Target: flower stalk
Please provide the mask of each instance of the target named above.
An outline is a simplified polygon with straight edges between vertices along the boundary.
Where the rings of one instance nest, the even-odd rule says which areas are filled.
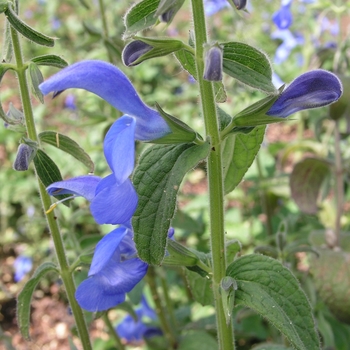
[[[224,194],[222,169],[221,140],[219,132],[219,127],[212,82],[203,80],[204,66],[204,45],[207,44],[207,32],[205,18],[203,0],[192,0],[192,5],[195,39],[195,45],[197,76],[200,92],[200,99],[207,137],[210,139],[211,147],[207,164],[208,174],[210,226],[211,230],[211,247],[213,270],[213,289],[217,321],[217,329],[218,333],[219,349],[224,350],[234,349],[234,341],[232,324],[227,325],[225,315],[225,311],[221,299],[219,288],[222,278],[225,277],[226,269],[224,226]]]
[[[76,323],[82,345],[84,350],[88,350],[92,349],[86,322],[82,311],[75,298],[75,284],[70,270],[58,224],[52,211],[45,215],[54,244],[62,280],[65,287],[70,306],[72,310]],[[27,66],[23,61],[22,52],[18,34],[11,26],[11,36],[14,54],[16,59],[16,69],[20,91],[21,99],[28,137],[32,140],[39,143],[39,139],[36,130],[32,107],[26,73]],[[37,178],[40,196],[44,212],[45,212],[51,207],[51,200],[39,178],[36,175]]]

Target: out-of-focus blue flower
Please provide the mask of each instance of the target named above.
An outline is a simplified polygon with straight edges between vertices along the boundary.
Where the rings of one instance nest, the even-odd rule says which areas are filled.
[[[300,34],[293,35],[291,31],[287,29],[283,30],[278,30],[272,33],[271,38],[274,39],[278,39],[282,40],[282,42],[275,52],[274,61],[275,64],[280,64],[286,60],[289,56],[292,51],[296,46],[301,45],[304,43],[304,39],[302,35]]]
[[[103,237],[96,247],[94,255],[87,279],[78,286],[75,297],[80,306],[86,310],[93,312],[106,310],[115,306],[125,300],[125,293],[130,292],[141,279],[143,278],[147,271],[148,265],[138,258],[133,238],[133,233],[128,227],[121,226]]]
[[[76,105],[75,101],[76,99],[74,95],[72,94],[67,94],[67,95],[64,102],[64,107],[71,110],[76,110]]]
[[[47,187],[47,191],[50,195],[63,194],[71,194],[84,197],[91,202],[90,209],[97,223],[102,224],[123,224],[128,222],[132,216],[137,206],[137,194],[129,178],[134,166],[135,151],[134,140],[135,122],[134,118],[123,116],[114,123],[105,136],[104,145],[104,153],[108,164],[113,173],[102,179],[99,177],[90,175],[77,177],[63,181],[56,182]]]
[[[318,69],[302,74],[297,78],[285,89],[266,114],[270,116],[285,118],[286,117],[301,110],[321,107],[332,103],[338,100],[342,94],[342,84],[336,75],[327,71]]]
[[[223,9],[230,6],[227,0],[204,0],[204,5],[205,13],[207,16],[211,16]]]
[[[290,9],[292,0],[282,0],[281,3],[281,8],[273,14],[272,19],[276,26],[281,30],[289,28],[291,26],[293,19],[292,14]]]
[[[339,34],[339,24],[336,20],[332,21],[327,18],[329,17],[323,16],[321,19],[321,25],[320,23],[321,32],[328,31],[331,35],[336,36]]]
[[[15,259],[14,263],[14,267],[15,273],[14,278],[15,282],[18,282],[22,280],[25,276],[28,273],[32,270],[33,266],[32,260],[31,258],[27,256],[20,255]]]
[[[51,27],[53,31],[54,31],[58,30],[61,26],[61,21],[55,16],[51,18]]]
[[[135,310],[137,320],[135,321],[133,317],[129,315],[126,316],[116,328],[116,331],[119,336],[124,339],[129,343],[141,341],[144,338],[149,338],[153,336],[159,335],[163,334],[160,328],[144,323],[146,317],[149,320],[156,320],[156,314],[154,310],[148,305],[147,301],[144,296],[142,298],[141,307]]]
[[[170,128],[158,112],[149,107],[141,100],[130,81],[118,68],[104,61],[92,60],[86,60],[74,64],[65,68],[38,86],[44,95],[54,91],[54,96],[67,89],[72,88],[80,88],[94,93],[105,100],[117,109],[135,120],[135,139],[143,141],[150,141],[165,136],[171,132]]]

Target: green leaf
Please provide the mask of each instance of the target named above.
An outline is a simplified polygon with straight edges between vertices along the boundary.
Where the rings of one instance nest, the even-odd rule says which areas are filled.
[[[160,0],[144,0],[130,8],[126,15],[124,19],[126,30],[124,34],[124,39],[128,38],[134,34],[140,31],[148,28],[153,25],[158,21],[157,16],[155,16]]]
[[[43,105],[44,101],[44,98],[42,93],[40,89],[39,90],[39,86],[44,80],[42,74],[37,65],[33,62],[32,61],[29,65],[29,73],[30,75],[33,88],[35,94]]]
[[[35,30],[22,21],[13,10],[11,5],[10,4],[6,10],[5,9],[5,14],[12,27],[21,34],[28,39],[40,45],[52,47],[54,46],[54,38],[49,37]]]
[[[317,201],[320,193],[321,187],[330,172],[330,165],[326,160],[310,157],[303,160],[295,165],[290,177],[290,184],[292,197],[302,211],[308,214],[316,214],[318,210]]]
[[[79,144],[70,138],[62,134],[52,131],[46,131],[39,134],[39,137],[41,141],[51,145],[71,155],[88,168],[90,173],[94,172],[94,164],[90,157],[79,145]]]
[[[25,285],[20,293],[19,293],[17,301],[17,320],[20,331],[22,335],[26,340],[30,339],[29,331],[30,321],[30,315],[31,301],[33,293],[37,285],[40,281],[43,276],[49,272],[53,271],[58,272],[56,265],[50,262],[46,262],[39,266],[36,270],[31,278]]]
[[[193,78],[197,80],[197,76],[195,60],[193,53],[192,53],[187,50],[181,49],[183,50],[179,50],[174,53],[181,65]],[[223,103],[225,102],[227,98],[226,93],[224,86],[221,82],[213,82],[215,97],[216,102],[219,103]]]
[[[37,174],[44,186],[47,187],[54,182],[61,181],[62,177],[60,171],[57,166],[49,156],[45,152],[40,149],[38,149],[34,158],[34,163]],[[70,197],[70,195],[56,195],[54,197],[60,200],[66,198]],[[62,203],[69,207],[69,205],[66,201]]]
[[[254,350],[292,350],[292,348],[284,346],[284,345],[269,343],[262,343],[264,344],[259,344],[259,345],[251,349]]]
[[[276,89],[272,82],[272,70],[271,65],[266,54],[246,44],[237,42],[223,43],[223,68],[224,72],[243,83],[271,94],[276,94]]]
[[[270,322],[282,333],[286,336],[295,349],[300,350],[316,350],[320,349],[320,343],[312,313],[311,307],[297,280],[291,272],[278,261],[263,255],[257,255],[253,254],[240,257],[227,267],[227,275],[233,278],[237,281],[238,288],[235,292],[235,304],[249,307],[264,317]]]
[[[185,272],[188,284],[193,295],[194,299],[202,305],[214,305],[213,293],[212,288],[212,280],[206,277],[201,276],[196,272],[186,269]]]
[[[50,54],[46,55],[38,56],[30,60],[38,65],[51,66],[59,68],[64,68],[68,66],[68,63],[62,58],[56,55]]]
[[[5,12],[8,7],[8,1],[1,1],[0,4],[0,13],[1,13]]]
[[[254,160],[259,150],[265,134],[265,126],[260,126],[255,128],[248,134],[229,134],[223,143],[222,153],[223,159],[223,169],[225,193],[231,192],[241,181]]]
[[[177,193],[182,180],[186,173],[197,165],[199,161],[205,158],[209,151],[209,143],[198,146],[194,144],[166,145],[155,145],[148,148],[142,155],[138,166],[135,171],[133,178],[134,185],[139,197],[139,203],[133,218],[133,226],[135,234],[134,238],[140,258],[150,264],[155,265],[159,265],[162,261],[165,253],[167,233],[170,226],[170,222],[174,215],[176,202]]]
[[[218,346],[217,342],[214,337],[213,337],[206,332],[204,331],[198,330],[200,331],[195,330],[197,331],[191,331],[182,336],[178,348],[178,350],[192,350],[196,349],[207,350],[218,350]]]

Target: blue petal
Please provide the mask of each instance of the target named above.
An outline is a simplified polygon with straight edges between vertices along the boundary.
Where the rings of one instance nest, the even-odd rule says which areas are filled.
[[[280,9],[276,12],[273,15],[272,19],[276,26],[280,29],[285,29],[289,28],[292,23],[293,20],[291,11],[290,10],[290,4],[286,5],[282,5]]]
[[[22,280],[25,276],[28,273],[32,270],[33,264],[32,259],[29,257],[20,255],[15,259],[14,264],[15,273],[14,278],[15,282],[18,282]]]
[[[104,284],[108,285],[104,277],[101,278],[94,276],[82,282],[78,287],[76,291],[75,297],[79,305],[84,309],[91,312],[103,311],[116,306],[121,303],[125,301],[125,293],[113,293],[113,288],[101,288]]]
[[[98,184],[101,180],[101,178],[96,176],[86,175],[88,176],[82,176],[73,178],[63,181],[56,182],[47,187],[47,191],[49,195],[74,194],[78,196],[82,196],[91,202],[95,196],[95,191]]]
[[[127,341],[127,342],[140,341],[142,340],[143,336],[147,329],[147,326],[143,324],[141,318],[142,318],[141,311],[139,308],[136,312],[138,319],[136,322],[130,315],[127,315],[117,327],[116,330],[119,336]]]
[[[95,219],[98,224],[122,224],[128,222],[136,209],[138,200],[136,192],[130,180],[128,179],[122,184],[118,185],[113,174],[112,174],[101,180],[96,189],[96,195],[91,204],[90,209]]]
[[[131,291],[135,286],[145,275],[147,271],[148,265],[137,258],[129,259],[130,260],[120,261],[120,255],[117,247],[117,250],[109,261],[99,273],[91,276],[80,284],[76,292],[76,298],[80,306],[89,311],[103,311],[115,306],[125,300],[125,293]]]
[[[271,116],[284,118],[298,111],[306,109],[321,107],[332,103],[338,100],[342,94],[342,86],[340,80],[333,74],[324,70],[314,70],[301,75],[292,82],[283,92],[266,114]]]
[[[114,254],[120,243],[128,232],[129,230],[124,227],[119,227],[103,237],[96,246],[93,258],[89,272],[89,276],[99,273],[102,268],[106,265]]]
[[[114,174],[118,184],[122,183],[129,177],[133,170],[135,161],[135,142],[134,138],[135,132],[135,121],[133,117],[123,116],[114,123],[107,133],[104,140],[104,153],[107,161]]]
[[[165,121],[158,112],[145,105],[138,95],[128,78],[116,67],[106,62],[95,60],[88,60],[76,63],[62,70],[43,83],[38,86],[44,95],[52,91],[57,93],[70,88],[80,88],[94,93],[102,98],[119,110],[128,115],[136,118],[137,122],[135,135],[137,140],[148,141],[162,137],[171,132],[169,127]]]

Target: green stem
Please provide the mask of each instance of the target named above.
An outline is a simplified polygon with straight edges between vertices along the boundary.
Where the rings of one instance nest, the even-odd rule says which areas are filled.
[[[109,33],[107,21],[106,16],[105,8],[104,4],[104,0],[99,0],[99,6],[100,14],[102,22],[103,32],[103,37],[104,45],[106,45],[105,43],[109,38]],[[110,52],[106,46],[109,62],[113,63],[113,58]]]
[[[233,329],[232,325],[227,325],[219,287],[222,279],[226,273],[225,243],[224,218],[224,196],[222,166],[221,143],[218,120],[212,83],[207,81],[203,80],[204,64],[204,46],[207,42],[207,32],[204,11],[203,0],[192,0],[192,6],[194,25],[197,74],[197,79],[200,89],[201,104],[207,136],[210,140],[211,144],[211,150],[209,154],[207,166],[208,172],[209,200],[210,206],[211,247],[213,270],[213,289],[215,304],[219,345],[220,350],[230,350],[234,349],[234,342]]]
[[[107,312],[103,315],[103,319],[108,329],[110,336],[114,339],[116,346],[118,350],[124,350],[125,348],[120,339],[119,336],[113,326],[108,316],[108,312]]]
[[[164,269],[160,268],[158,270],[158,275],[160,276],[163,293],[166,305],[167,313],[169,314],[171,325],[172,330],[173,328],[173,333],[175,333],[176,329],[176,319],[174,313],[173,304],[169,295],[168,282],[167,284],[166,278],[164,273]]]
[[[165,336],[169,342],[171,349],[176,349],[178,344],[175,336],[163,308],[160,297],[157,290],[156,277],[155,269],[153,266],[149,266],[148,271],[146,277],[147,282],[150,288],[153,299],[155,303],[157,316],[160,321],[160,325]]]
[[[46,214],[47,222],[51,233],[55,248],[57,258],[61,273],[61,277],[65,287],[67,295],[76,323],[77,327],[84,350],[92,349],[86,322],[82,311],[75,298],[75,285],[72,274],[70,273],[63,242],[57,222],[53,212]],[[14,53],[16,59],[17,67],[16,68],[18,79],[24,116],[25,116],[27,132],[30,139],[39,143],[39,139],[36,130],[32,108],[30,96],[26,75],[26,64],[24,64],[22,54],[18,33],[11,27],[11,35]],[[45,212],[50,208],[51,200],[39,178],[37,177],[40,195],[44,212]]]
[[[341,226],[341,218],[343,213],[344,197],[343,169],[341,153],[340,144],[340,138],[339,123],[337,119],[334,123],[335,123],[334,133],[335,135],[335,169],[336,175],[335,173],[336,183],[336,210],[335,231],[335,235],[336,239],[335,246],[339,246],[340,242]]]

